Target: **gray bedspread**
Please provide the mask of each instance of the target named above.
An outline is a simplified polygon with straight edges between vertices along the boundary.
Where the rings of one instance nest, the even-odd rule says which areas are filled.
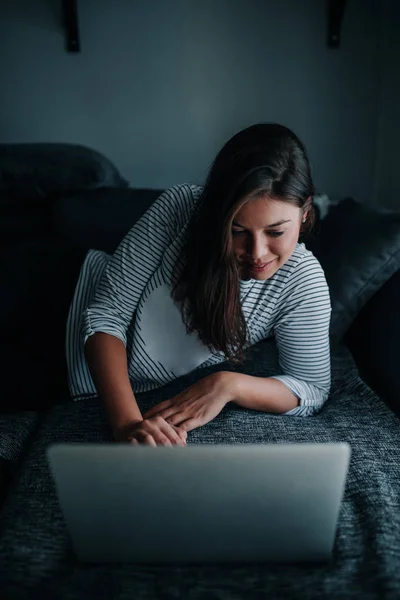
[[[32,440],[36,429],[40,420],[40,415],[32,411],[23,411],[25,412],[6,414],[0,414],[0,459],[6,461],[12,471],[15,469],[20,459]]]
[[[398,599],[400,594],[400,422],[359,378],[353,362],[343,347],[333,355],[333,393],[320,414],[309,418],[275,416],[229,406],[211,423],[188,434],[188,443],[274,443],[348,441],[353,449],[345,495],[341,509],[333,557],[330,563],[322,565],[181,566],[157,567],[128,565],[100,566],[79,564],[72,554],[45,457],[45,447],[54,442],[109,441],[110,433],[97,399],[56,406],[45,418],[19,470],[19,474],[0,519],[0,595],[3,600],[32,598],[65,600],[70,599],[175,599],[196,600],[213,598],[223,600],[276,598],[309,600],[327,598]],[[251,374],[270,375],[276,368],[276,355],[270,342],[263,342],[252,349],[244,371]],[[209,373],[210,369],[193,373],[158,390],[139,395],[138,400],[143,409],[172,396],[196,379]]]

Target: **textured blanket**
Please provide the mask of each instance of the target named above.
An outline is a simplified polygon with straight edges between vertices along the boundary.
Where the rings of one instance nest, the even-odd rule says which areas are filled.
[[[16,468],[20,459],[32,440],[36,429],[40,420],[40,414],[30,411],[7,414],[0,414],[0,460],[6,461],[12,471]]]
[[[32,598],[66,600],[91,598],[125,600],[183,599],[187,600],[214,599],[226,600],[270,598],[311,600],[325,598],[398,599],[400,595],[400,422],[359,378],[353,362],[347,351],[342,347],[332,356],[333,390],[330,398],[319,415],[307,418],[275,416],[229,406],[212,422],[188,434],[188,443],[275,443],[347,441],[351,445],[352,455],[345,493],[341,508],[332,562],[321,565],[246,565],[157,567],[129,565],[99,566],[79,564],[72,553],[45,456],[46,447],[53,442],[101,442],[110,440],[110,431],[97,399],[56,406],[44,419],[19,469],[19,473],[0,519],[0,595],[3,600]],[[252,349],[243,371],[263,377],[276,372],[276,355],[272,344],[263,341]],[[170,397],[195,380],[211,372],[214,368],[193,373],[158,390],[139,395],[138,402],[143,409]]]

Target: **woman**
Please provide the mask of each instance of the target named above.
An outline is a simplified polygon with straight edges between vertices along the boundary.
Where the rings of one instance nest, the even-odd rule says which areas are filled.
[[[181,185],[164,192],[128,233],[112,257],[97,251],[91,251],[84,262],[69,315],[67,330],[67,356],[71,394],[76,397],[98,392],[104,403],[116,440],[153,445],[185,445],[188,431],[211,421],[231,401],[245,408],[289,415],[311,415],[320,409],[328,396],[330,387],[330,358],[329,341],[330,299],[325,277],[317,260],[298,240],[314,223],[313,186],[306,152],[300,140],[288,128],[275,124],[257,124],[238,133],[224,146],[215,159],[204,187]],[[277,344],[282,374],[266,378],[227,371],[221,371],[205,377],[176,396],[141,414],[133,394],[158,387],[195,369],[229,360],[239,363],[247,347],[273,334]]]

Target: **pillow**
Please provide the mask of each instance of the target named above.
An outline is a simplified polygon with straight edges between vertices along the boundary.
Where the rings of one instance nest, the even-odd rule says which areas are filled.
[[[400,361],[400,270],[398,270],[382,288],[374,296],[362,310],[346,336],[346,342],[353,354],[362,377],[388,404],[400,418],[400,379],[398,374]]]
[[[2,203],[7,202],[40,200],[52,195],[57,195],[74,190],[91,189],[106,186],[125,187],[129,184],[123,179],[115,166],[103,155],[89,148],[77,145],[58,143],[25,143],[23,144],[0,144],[0,198]]]
[[[329,211],[332,204],[338,203],[329,198],[327,194],[316,194],[313,198],[313,202],[316,213],[316,218],[317,222],[325,218]]]
[[[126,234],[148,208],[156,200],[163,190],[146,189],[115,189],[103,188],[96,190],[89,190],[65,196],[56,200],[54,204],[53,223],[55,234],[68,243],[87,249],[91,248],[113,253]]]
[[[317,224],[317,229],[306,244],[320,262],[325,274],[330,290],[332,306],[331,331],[332,342],[337,342],[342,338],[357,315],[368,301],[400,267],[400,213],[369,208],[348,197],[338,204],[329,206],[328,214]]]

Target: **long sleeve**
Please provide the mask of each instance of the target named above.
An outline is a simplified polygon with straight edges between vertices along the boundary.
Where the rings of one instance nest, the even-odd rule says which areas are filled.
[[[307,254],[292,272],[282,297],[282,308],[278,315],[274,330],[279,356],[279,362],[283,374],[274,377],[288,387],[299,399],[299,406],[285,413],[286,415],[301,416],[310,416],[320,409],[328,397],[330,389],[331,377],[329,330],[331,307],[328,286],[321,266],[312,254]]]
[[[94,297],[84,312],[82,323],[82,331],[85,341],[96,332],[104,332],[119,338],[127,345],[127,330],[144,289],[147,283],[160,264],[165,251],[175,239],[185,223],[189,220],[194,201],[194,196],[200,194],[200,188],[187,185],[180,185],[165,191],[130,230],[108,262],[97,287]]]

